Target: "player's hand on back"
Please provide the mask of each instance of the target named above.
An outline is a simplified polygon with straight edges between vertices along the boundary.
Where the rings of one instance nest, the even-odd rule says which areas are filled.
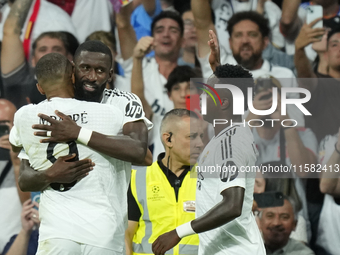
[[[171,231],[166,233],[158,237],[154,243],[152,245],[152,250],[155,255],[161,255],[165,254],[165,252],[169,250],[175,246],[179,243],[181,239],[179,237],[175,229]]]
[[[48,169],[47,169],[45,173],[49,183],[71,183],[75,181],[79,180],[87,176],[89,172],[93,170],[94,163],[90,159],[86,159],[70,162],[66,162],[73,159],[77,155],[75,154],[59,157],[53,165]]]
[[[62,119],[60,120],[56,120],[48,116],[43,114],[39,114],[38,116],[43,119],[50,123],[52,125],[37,124],[33,125],[33,129],[42,130],[45,131],[38,131],[34,133],[36,136],[49,137],[40,141],[43,143],[58,142],[56,143],[67,142],[77,140],[79,133],[81,127],[76,124],[70,117],[58,111],[55,111],[56,115]]]

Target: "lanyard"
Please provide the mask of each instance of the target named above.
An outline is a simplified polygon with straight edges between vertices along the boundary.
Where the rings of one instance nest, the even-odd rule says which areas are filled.
[[[34,25],[37,18],[40,7],[40,1],[42,0],[36,0],[36,1],[34,5],[33,11],[28,23],[27,26],[23,43],[24,50],[26,59],[28,60],[29,59],[31,40],[31,36]]]

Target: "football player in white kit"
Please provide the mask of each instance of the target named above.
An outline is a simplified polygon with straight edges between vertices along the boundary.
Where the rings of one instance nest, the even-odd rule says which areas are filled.
[[[124,118],[124,123],[123,128],[119,131],[119,135],[106,140],[106,136],[94,131],[88,143],[89,147],[114,158],[138,164],[142,163],[147,149],[148,138],[147,129],[151,128],[150,123],[145,117],[139,98],[134,94],[116,89],[111,90],[105,89],[106,83],[111,81],[113,74],[113,70],[109,61],[111,54],[110,49],[105,45],[99,41],[87,41],[79,46],[74,57],[75,73],[75,99],[114,105],[123,111]],[[30,168],[27,160],[23,160],[24,167],[21,168],[19,183],[21,190],[26,191],[42,191],[52,183],[72,183],[85,173],[89,171],[85,164],[81,165],[82,161],[73,164],[65,161],[63,156],[54,163],[54,165],[45,171],[37,172]],[[70,118],[64,114],[57,112],[59,121],[55,121],[50,117],[41,113],[40,117],[46,121],[45,125],[42,123],[32,127],[41,130],[48,130],[46,131],[38,131],[34,134],[44,136],[43,142],[68,142],[76,140],[80,131],[80,127]],[[54,121],[54,125],[46,125],[46,123]],[[152,155],[146,158],[152,163]]]
[[[65,110],[65,114],[49,112],[45,115],[40,115],[40,123],[44,123],[43,116],[52,122],[49,127],[60,128],[59,123],[64,127],[71,126],[72,128],[66,130],[66,140],[76,130],[77,141],[86,144],[97,152],[77,143],[67,140],[65,152],[65,143],[57,144],[53,142],[41,144],[45,154],[32,154],[43,159],[46,164],[33,164],[32,159],[29,160],[33,167],[40,171],[25,169],[26,174],[21,175],[21,183],[27,184],[26,188],[30,190],[45,190],[42,195],[40,209],[42,224],[40,228],[40,248],[37,254],[124,254],[124,233],[127,221],[126,211],[127,213],[126,193],[130,176],[131,164],[118,159],[119,157],[134,162],[136,154],[143,160],[146,150],[147,135],[142,131],[147,129],[144,123],[144,112],[138,110],[139,99],[131,93],[120,92],[119,90],[105,90],[103,96],[102,95],[107,79],[112,77],[111,58],[111,53],[103,43],[89,41],[78,50],[75,57],[76,67],[76,80],[79,86],[85,90],[81,99],[89,98],[96,101],[102,100],[105,104],[91,103],[89,107],[78,108],[79,101],[67,103],[58,103],[58,98],[52,98],[53,109]],[[73,153],[81,159],[90,156],[84,153],[89,150],[93,155],[98,155],[93,160],[96,165],[90,174],[72,187],[73,184],[52,184],[53,188],[48,186],[54,182],[71,182],[69,176],[71,164],[66,167],[67,162],[59,162],[58,166],[66,168],[61,171],[56,172],[57,168],[51,163],[58,162],[57,157]],[[128,150],[133,142],[133,138],[123,134],[136,129],[141,131],[134,133],[137,141],[139,135],[146,136],[145,151],[139,149],[139,144],[144,144],[144,138],[135,142],[134,156],[129,158],[129,154],[123,151],[125,145]],[[30,133],[30,141],[39,141],[38,137],[33,137],[33,130],[28,127],[39,122],[38,113],[46,113],[41,109],[34,112],[35,121],[25,126]],[[107,152],[114,143],[122,148],[119,152],[116,151],[117,157],[112,157],[113,152]],[[30,157],[31,146],[25,148]],[[75,181],[79,180],[79,175],[71,176]],[[98,105],[112,110],[98,109]],[[102,148],[96,149],[97,143],[101,143]],[[56,121],[61,115],[64,121]],[[18,139],[14,139],[16,145],[20,145]],[[130,106],[137,110],[132,113]],[[53,132],[58,134],[57,129],[53,129]],[[64,116],[71,115],[72,119]],[[85,105],[90,103],[80,102]],[[87,130],[82,126],[87,125]],[[47,175],[48,166],[50,171]],[[129,125],[132,121],[133,125]]]
[[[182,225],[158,238],[153,244],[153,251],[156,255],[163,254],[179,242],[181,238],[199,232],[199,255],[220,255],[224,254],[233,255],[245,254],[264,255],[265,250],[261,235],[252,212],[253,194],[255,178],[255,172],[244,172],[245,167],[255,166],[257,151],[254,142],[253,136],[249,127],[242,124],[242,115],[233,115],[233,98],[231,92],[226,89],[216,89],[222,103],[215,106],[212,98],[207,97],[207,113],[202,117],[211,124],[214,119],[228,120],[227,124],[218,124],[214,127],[215,135],[205,148],[200,157],[197,168],[198,172],[198,177],[196,197],[196,219]],[[241,67],[242,66],[226,65],[217,67],[213,77],[208,80],[208,84],[232,84],[241,89],[245,98],[247,98],[247,89],[254,86],[254,82],[250,73]],[[223,167],[231,167],[231,171],[208,171],[209,168],[218,166]],[[223,80],[217,78],[232,78]],[[236,124],[230,125],[231,121]]]

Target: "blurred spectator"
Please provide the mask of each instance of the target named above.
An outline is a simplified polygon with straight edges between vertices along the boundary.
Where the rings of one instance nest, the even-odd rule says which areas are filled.
[[[262,110],[266,110],[270,108],[272,104],[272,97],[269,97],[272,92],[268,89],[262,89],[266,82],[270,82],[272,87],[277,87],[278,91],[278,102],[276,111],[269,116],[259,116],[250,112],[246,119],[247,121],[259,119],[263,121],[263,126],[259,122],[257,127],[252,129],[255,142],[259,151],[259,156],[256,163],[258,165],[264,164],[275,165],[284,165],[282,166],[292,165],[296,167],[307,164],[316,164],[317,141],[315,136],[310,129],[293,127],[293,122],[285,121],[286,127],[281,127],[281,121],[292,119],[287,112],[286,116],[281,113],[281,102],[280,98],[281,92],[281,84],[275,78],[270,79],[259,79],[257,82],[257,93],[254,98],[253,103],[255,109]],[[276,190],[290,196],[295,199],[301,214],[307,223],[308,240],[306,242],[310,239],[311,235],[310,225],[308,221],[308,211],[304,181],[297,177],[306,178],[309,173],[297,171],[297,175],[291,174],[280,176],[271,176],[267,181],[266,191]],[[285,186],[291,186],[294,185],[297,192],[297,197],[293,197],[292,190],[286,190]],[[292,184],[286,185],[285,182],[292,182]],[[274,122],[269,120],[281,120]],[[287,178],[296,178],[294,179],[285,179]],[[265,178],[269,176],[264,175]]]
[[[70,15],[78,36],[78,39],[80,43],[84,42],[86,37],[92,33],[100,30],[108,32],[112,31],[112,22],[113,8],[111,2],[108,0],[46,0],[57,5],[66,11]]]
[[[40,224],[38,208],[39,208],[39,204],[37,202],[33,202],[29,199],[23,203],[21,215],[21,222],[22,228],[19,234],[12,236],[9,241],[6,245],[3,251],[2,255],[35,255],[37,250],[38,244],[38,239],[39,233],[38,229]],[[37,206],[37,209],[33,208]]]
[[[238,64],[249,70],[255,80],[261,77],[274,77],[279,80],[282,86],[287,87],[298,87],[294,73],[288,68],[277,66],[263,58],[262,55],[264,49],[268,43],[269,29],[267,20],[259,14],[255,12],[241,12],[236,14],[229,20],[228,27],[228,31],[231,36],[229,40],[233,55],[227,55],[221,50],[221,64],[227,63],[235,65]],[[198,40],[198,54],[204,78],[208,78],[212,73],[211,66],[211,60],[209,57],[210,47],[206,42],[211,40],[207,32],[209,29],[214,30],[214,26],[211,21],[210,12],[203,13],[201,12],[209,6],[204,6],[205,0],[196,0],[192,2],[192,7],[195,18]],[[304,126],[304,119],[300,110],[292,104],[288,108],[289,115],[297,121],[300,126]],[[288,98],[299,98],[299,93],[289,93]],[[215,43],[217,49],[220,46]]]
[[[305,53],[304,48],[311,43],[320,41],[322,36],[326,31],[322,28],[318,28],[312,29],[313,22],[309,25],[304,25],[301,30],[295,42],[296,51],[295,56],[295,62],[298,78],[314,78],[312,79],[299,79],[299,85],[307,89],[311,92],[312,96],[310,100],[304,105],[313,116],[306,116],[306,125],[313,130],[317,137],[318,141],[320,141],[327,135],[333,135],[337,132],[340,125],[340,113],[339,115],[340,103],[339,97],[340,91],[340,87],[337,80],[340,76],[340,63],[338,55],[340,44],[340,28],[335,29],[328,32],[327,39],[327,46],[326,57],[322,59],[327,62],[328,71],[326,75],[318,72],[314,73],[311,65]],[[329,78],[327,79],[314,79],[318,77],[321,78]],[[322,102],[322,107],[319,106]]]
[[[282,35],[279,30],[279,27],[281,15],[281,10],[274,2],[266,0],[241,0],[243,1],[235,0],[210,0],[212,9],[214,10],[215,18],[215,24],[219,41],[224,42],[223,45],[229,54],[231,51],[228,44],[230,33],[228,35],[227,28],[229,25],[229,21],[232,16],[239,12],[251,11],[255,11],[262,15],[269,20],[269,24],[271,33],[271,41],[275,47],[280,48],[284,48],[284,39]]]
[[[280,30],[287,40],[286,45],[286,52],[291,55],[293,55],[295,50],[294,46],[294,42],[300,30],[306,19],[307,11],[308,6],[313,5],[321,5],[323,8],[323,26],[329,28],[334,29],[338,27],[340,23],[340,10],[338,0],[314,0],[307,2],[301,4],[301,0],[284,0],[282,4],[282,17],[280,23]],[[306,53],[308,57],[313,62],[317,54],[310,45],[306,49]]]
[[[195,56],[196,54],[195,47],[197,43],[196,29],[195,29],[193,13],[190,9],[189,9],[184,12],[183,11],[182,17],[184,25],[184,29],[183,42],[181,56],[178,60],[178,65],[187,65],[193,68],[195,67]]]
[[[0,138],[0,206],[2,209],[0,220],[0,251],[2,251],[9,238],[20,231],[20,221],[21,203],[17,188],[17,182],[15,176],[14,169],[16,166],[17,160],[14,161],[13,155],[9,141],[9,131],[13,125],[14,113],[16,112],[16,108],[12,103],[5,99],[0,99],[0,129],[1,131]],[[20,167],[20,160],[19,165]]]
[[[340,137],[338,132],[338,134],[331,136],[330,135],[325,137],[320,144],[319,155],[319,159],[323,168],[320,181],[320,191],[325,194],[322,210],[320,216],[316,246],[317,254],[329,255],[334,254],[338,254],[340,249],[339,237],[340,235],[340,198],[340,177],[339,173],[340,155]]]
[[[185,109],[174,109],[167,113],[162,121],[160,138],[165,149],[165,153],[159,154],[156,161],[150,166],[144,169],[132,170],[131,182],[128,194],[128,215],[129,219],[128,226],[125,237],[127,254],[152,254],[151,244],[160,235],[172,230],[174,226],[188,222],[195,219],[196,178],[191,177],[191,168],[196,162],[203,148],[203,130],[200,121],[196,115]],[[198,235],[183,238],[179,244],[173,248],[173,254],[198,254]],[[166,208],[166,210],[159,211],[159,208]],[[187,137],[190,132],[191,136]]]
[[[123,62],[122,66],[127,77],[131,77],[132,68],[137,61],[143,67],[143,72],[142,76],[145,88],[144,92],[145,96],[145,99],[151,107],[153,113],[161,118],[167,112],[173,108],[173,104],[170,100],[164,87],[169,75],[176,66],[183,40],[184,27],[182,18],[177,14],[172,11],[164,11],[153,20],[152,27],[152,31],[153,37],[146,37],[141,39],[138,46],[141,50],[129,50],[130,54],[133,52],[138,52],[134,55],[139,57],[130,58]],[[155,51],[155,58],[143,58],[147,52],[149,52],[152,47]],[[126,42],[120,37],[121,46]],[[127,88],[118,88],[124,90],[130,90]],[[129,40],[127,36],[125,40]]]
[[[279,207],[264,208],[260,213],[260,229],[261,229],[266,249],[267,255],[277,255],[281,254],[290,255],[312,255],[315,253],[301,242],[295,240],[290,237],[291,232],[295,229],[297,222],[297,215],[294,200],[287,197],[285,197],[283,206]]]
[[[132,75],[131,78],[131,91],[137,95],[141,99],[146,116],[150,120],[154,123],[154,127],[149,136],[149,145],[151,145],[153,149],[153,160],[156,161],[159,153],[164,152],[164,147],[159,139],[160,135],[160,126],[162,119],[162,114],[154,114],[152,107],[146,98],[146,90],[148,86],[146,86],[142,67],[143,65],[143,59],[154,43],[154,39],[151,37],[143,37],[136,46],[134,50]],[[167,82],[164,88],[167,92],[168,99],[172,101],[175,108],[186,109],[186,96],[192,94],[197,94],[197,88],[192,84],[190,84],[190,78],[201,77],[200,73],[188,66],[176,66],[170,74]],[[152,89],[150,85],[148,89]]]
[[[221,64],[227,63],[232,64],[239,64],[250,71],[255,79],[261,76],[266,76],[270,75],[277,78],[296,78],[293,73],[289,68],[274,65],[277,64],[288,64],[291,69],[292,65],[288,63],[293,61],[288,57],[287,61],[282,55],[282,52],[278,53],[279,52],[272,49],[266,53],[271,53],[272,55],[266,55],[267,58],[276,61],[273,63],[268,61],[261,56],[269,43],[270,28],[267,20],[261,15],[252,11],[247,12],[240,12],[233,15],[229,20],[227,30],[230,36],[229,42],[232,55],[228,54],[222,49],[226,42],[219,39],[221,46]],[[211,17],[211,13],[207,9],[209,8],[207,0],[192,0],[192,9],[194,14],[198,40],[198,55],[202,70],[203,77],[208,78],[212,73],[209,65],[208,54],[211,51],[207,43],[210,39],[207,32],[215,29]],[[285,83],[284,86],[298,86],[291,80],[292,84]]]
[[[12,7],[4,26],[4,37],[2,42],[1,63],[1,69],[4,86],[4,90],[6,98],[10,99],[18,108],[27,103],[26,97],[30,97],[31,103],[38,103],[46,98],[40,94],[36,88],[36,80],[34,74],[34,70],[31,70],[30,66],[24,55],[24,48],[20,38],[21,28],[25,19],[24,18],[29,9],[29,5],[23,3],[28,3],[27,0],[16,0]],[[51,52],[57,52],[66,56],[71,60],[73,59],[73,54],[78,45],[77,40],[71,34],[63,32],[46,32],[39,35],[32,45],[32,53],[31,64],[34,68],[39,59],[43,56]]]
[[[314,21],[308,25],[303,25],[299,34],[295,42],[296,51],[295,52],[295,62],[297,73],[299,78],[311,78],[309,79],[299,79],[299,86],[308,89],[311,93],[311,99],[304,105],[312,115],[306,117],[306,126],[311,128],[316,135],[319,143],[325,136],[336,134],[340,125],[340,113],[339,115],[340,103],[339,98],[340,90],[339,81],[337,80],[340,76],[340,62],[338,57],[340,44],[339,42],[340,36],[340,31],[339,27],[328,32],[324,47],[322,40],[326,39],[325,29],[321,28],[311,29],[316,22]],[[319,223],[319,218],[322,207],[324,197],[319,190],[319,179],[309,179],[307,182],[307,196],[310,218],[312,224],[313,234],[313,238],[310,246],[314,249],[313,245],[317,237],[317,230]],[[304,48],[312,43],[315,49],[319,51],[319,64],[314,72],[305,52]]]
[[[63,31],[71,33],[76,37],[78,37],[75,27],[69,15],[59,7],[45,0],[19,0],[22,4],[19,6],[15,4],[12,14],[15,14],[20,17],[19,27],[16,27],[16,33],[18,33],[25,46],[25,54],[28,59],[30,55],[30,47],[34,41],[38,38],[38,36],[45,32],[58,31]],[[9,2],[1,9],[2,17],[0,25],[0,40],[3,41],[3,33],[5,33],[4,24],[16,0],[9,0]],[[24,38],[25,34],[30,36],[28,38]]]
[[[161,13],[162,9],[162,7],[161,0],[142,0],[142,5],[138,6],[133,12],[131,16],[131,23],[135,31],[138,40],[145,36],[151,36],[151,25],[154,18]]]

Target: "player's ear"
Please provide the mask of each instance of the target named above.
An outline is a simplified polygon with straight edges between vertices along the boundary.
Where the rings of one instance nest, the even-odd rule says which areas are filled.
[[[223,98],[221,99],[222,103],[221,108],[223,110],[225,110],[229,108],[231,102],[230,101],[226,96],[225,98]]]
[[[112,67],[109,72],[109,75],[108,82],[111,82],[113,80],[114,76],[114,70]]]
[[[36,86],[39,92],[43,95],[45,95],[45,93],[41,86],[38,84],[40,83],[36,83]]]

